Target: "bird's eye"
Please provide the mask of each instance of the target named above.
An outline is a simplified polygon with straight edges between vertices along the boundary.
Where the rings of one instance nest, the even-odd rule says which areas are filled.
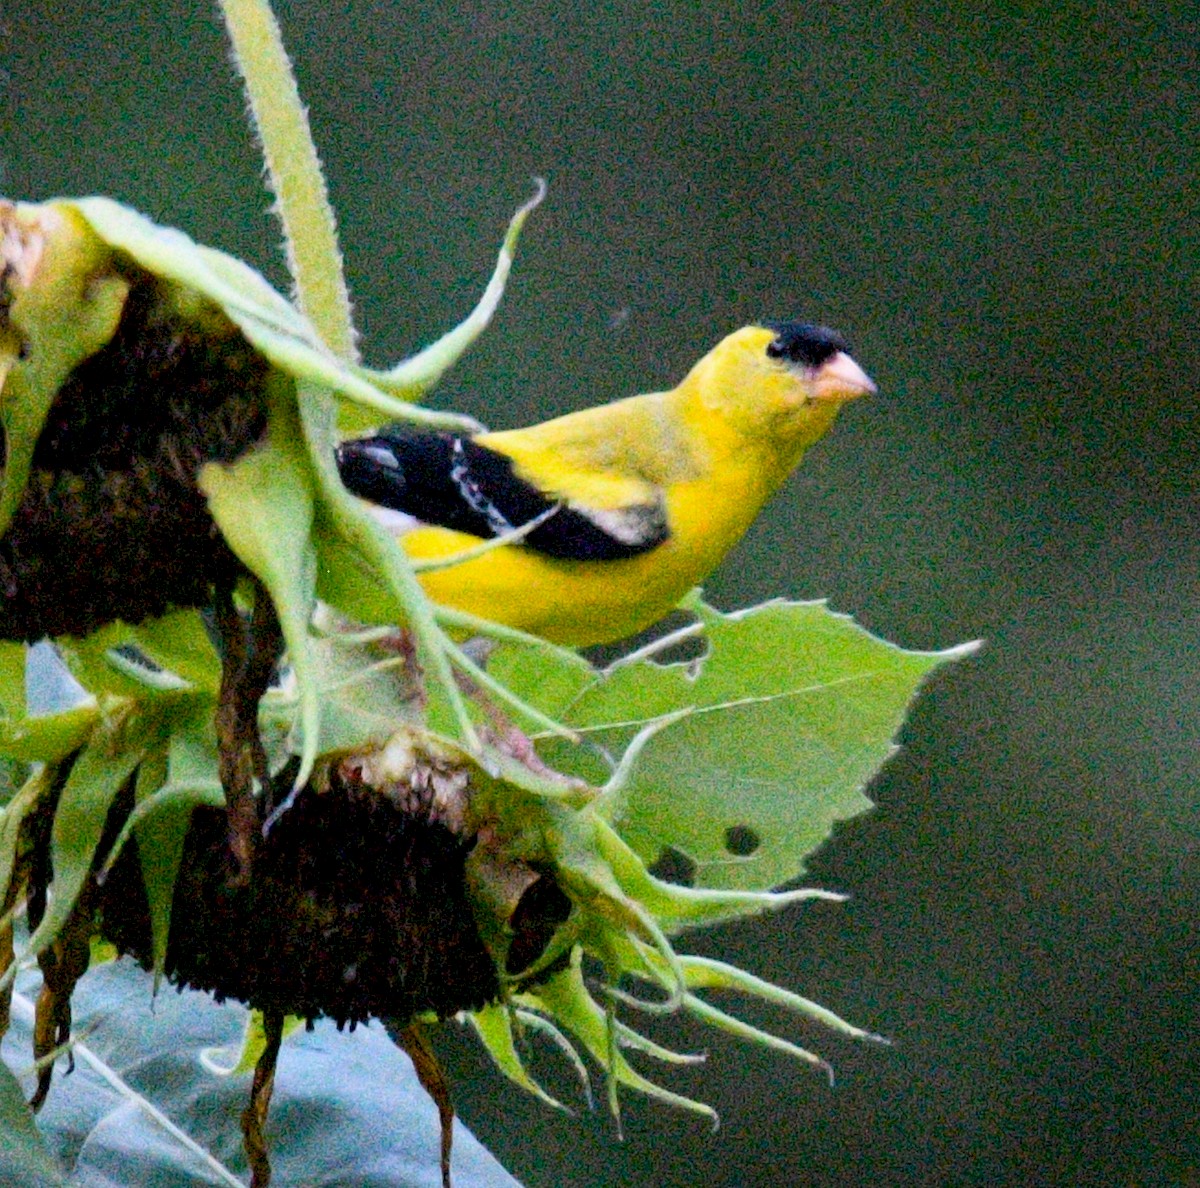
[[[765,322],[764,327],[775,332],[777,337],[767,346],[767,357],[784,359],[811,367],[817,367],[839,352],[849,353],[849,344],[841,334],[829,328],[806,323],[792,322]]]

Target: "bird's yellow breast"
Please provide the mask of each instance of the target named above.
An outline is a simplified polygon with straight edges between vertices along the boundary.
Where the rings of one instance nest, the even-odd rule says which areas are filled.
[[[668,487],[666,497],[670,537],[661,545],[636,557],[605,561],[558,560],[519,545],[498,547],[475,559],[420,575],[421,584],[434,602],[506,624],[564,645],[583,646],[630,636],[664,616],[694,586],[705,579],[746,530],[770,493],[762,481],[762,468],[747,456],[742,465],[730,464]],[[400,543],[414,560],[450,557],[479,545],[479,538],[442,528],[422,526],[404,535]]]

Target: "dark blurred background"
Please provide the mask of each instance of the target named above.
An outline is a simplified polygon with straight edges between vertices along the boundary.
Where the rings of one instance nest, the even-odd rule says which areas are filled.
[[[707,589],[723,608],[781,595],[825,598],[875,631],[914,648],[985,637],[986,651],[937,679],[905,729],[906,748],[873,787],[878,811],[842,827],[813,862],[813,881],[854,898],[692,940],[894,1039],[887,1049],[796,1029],[835,1062],[837,1085],[787,1061],[687,1027],[671,1034],[711,1053],[704,1076],[685,1071],[674,1084],[705,1094],[723,1115],[720,1132],[629,1097],[622,1145],[603,1116],[564,1119],[511,1091],[465,1041],[448,1043],[464,1118],[527,1185],[1198,1185],[1196,1133],[1200,645],[1197,437],[1200,112],[1200,19],[1195,5],[955,4],[764,4],[318,3],[279,6],[330,180],[368,360],[389,363],[454,324],[479,294],[508,213],[545,174],[551,195],[532,220],[497,324],[436,396],[499,427],[673,382],[724,332],[760,317],[804,316],[845,330],[882,393],[850,409]],[[277,237],[214,10],[179,0],[114,0],[90,7],[26,0],[3,14],[0,192],[22,198],[104,192],[250,260],[283,285]]]

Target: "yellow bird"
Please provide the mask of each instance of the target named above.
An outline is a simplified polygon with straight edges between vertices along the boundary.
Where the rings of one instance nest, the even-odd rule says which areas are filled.
[[[434,602],[521,629],[558,643],[581,646],[623,639],[658,620],[720,563],[809,448],[828,431],[842,402],[874,392],[876,387],[852,357],[843,336],[822,326],[768,322],[740,329],[722,340],[671,391],[640,395],[566,415],[531,427],[468,436],[398,427],[340,445],[337,462],[346,488],[374,505],[375,514],[401,535],[402,545],[413,559],[446,559],[538,520],[517,543],[502,545],[456,565],[421,573],[421,583]]]

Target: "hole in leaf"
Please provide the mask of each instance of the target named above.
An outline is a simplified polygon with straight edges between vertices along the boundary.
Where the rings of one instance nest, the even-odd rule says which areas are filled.
[[[737,825],[726,828],[724,842],[727,850],[733,855],[739,857],[747,857],[753,854],[761,845],[761,838],[755,830],[745,825]]]
[[[650,873],[661,880],[682,886],[691,887],[695,885],[696,863],[685,854],[668,845],[649,868]]]

